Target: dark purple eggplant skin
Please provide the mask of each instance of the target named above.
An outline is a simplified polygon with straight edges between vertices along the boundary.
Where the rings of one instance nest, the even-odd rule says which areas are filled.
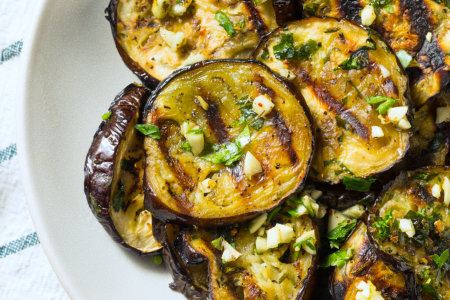
[[[182,266],[176,255],[174,245],[175,241],[171,241],[167,233],[167,223],[162,222],[152,216],[152,228],[154,236],[159,243],[165,247],[162,250],[162,255],[167,269],[173,278],[174,282],[169,285],[171,289],[179,291],[189,300],[206,300],[208,293],[205,291],[193,285],[190,276]]]
[[[88,204],[96,218],[108,233],[113,240],[125,248],[140,255],[156,255],[161,253],[161,249],[149,253],[145,253],[130,246],[122,239],[118,233],[110,216],[111,190],[111,185],[112,179],[116,165],[116,156],[121,142],[128,128],[128,126],[136,113],[142,111],[143,107],[150,95],[150,91],[143,87],[135,84],[131,84],[116,96],[109,109],[111,116],[108,120],[102,122],[95,134],[86,158],[84,170],[85,177],[84,182],[84,190]]]
[[[149,74],[137,63],[131,59],[131,58],[125,51],[120,44],[119,38],[117,34],[117,20],[118,22],[117,9],[119,0],[111,0],[107,8],[105,9],[106,17],[110,24],[112,33],[116,47],[120,56],[125,64],[142,82],[146,86],[150,88],[154,88],[158,85],[160,81]]]
[[[255,217],[260,214],[268,212],[282,205],[294,194],[302,190],[306,182],[307,176],[304,177],[297,188],[291,194],[286,195],[285,199],[279,201],[278,205],[264,210],[251,212],[239,215],[223,218],[216,218],[202,219],[179,213],[174,211],[169,207],[164,204],[152,190],[148,183],[147,175],[144,175],[144,190],[145,194],[144,205],[145,209],[151,212],[155,217],[164,222],[177,224],[194,225],[204,227],[218,227],[243,222]],[[211,64],[229,63],[241,63],[254,64],[266,69],[287,89],[294,95],[302,107],[308,119],[312,133],[312,138],[311,145],[312,153],[314,153],[314,133],[315,131],[310,111],[303,97],[294,84],[276,74],[263,64],[255,60],[224,59],[222,60],[212,60],[202,61],[180,69],[176,71],[170,76],[158,85],[148,100],[144,110],[143,117],[145,120],[160,92],[174,79],[178,76],[191,70]],[[311,155],[308,162],[307,174],[308,173],[313,156]]]

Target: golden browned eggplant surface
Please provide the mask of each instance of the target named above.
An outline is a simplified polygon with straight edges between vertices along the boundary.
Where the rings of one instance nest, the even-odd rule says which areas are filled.
[[[259,38],[278,26],[276,22],[275,13],[271,0],[257,5],[252,1],[236,1],[184,0],[180,1],[162,0],[151,1],[147,0],[113,0],[110,5],[110,16],[115,34],[116,41],[130,59],[126,63],[134,72],[140,67],[139,73],[148,73],[139,77],[145,81],[163,80],[180,67],[207,59],[234,58],[248,58],[258,42]],[[148,79],[148,74],[153,79]]]
[[[185,264],[208,264],[208,290],[210,299],[266,299],[270,300],[307,299],[312,287],[317,266],[317,259],[315,246],[319,245],[319,239],[316,227],[309,216],[302,216],[298,218],[288,217],[278,214],[278,221],[262,227],[264,233],[260,234],[250,233],[251,226],[244,225],[227,230],[191,229],[186,229],[182,232],[177,241],[177,248]],[[270,249],[266,247],[272,236],[272,232],[279,228],[289,228],[292,234],[289,242],[284,241],[274,246]],[[298,239],[308,235],[308,245],[314,249],[303,250],[302,246],[298,246]],[[266,248],[261,249],[261,240]]]
[[[218,226],[246,220],[257,214],[271,210],[281,204],[305,182],[313,150],[313,136],[309,113],[301,95],[290,83],[279,78],[263,65],[255,61],[241,61],[223,60],[196,64],[172,76],[155,90],[146,109],[144,125],[154,127],[161,132],[160,138],[145,137],[144,146],[146,154],[145,186],[148,190],[145,202],[146,208],[162,220],[183,223]]]
[[[432,166],[410,171],[403,172],[385,188],[370,213],[369,220],[369,239],[377,254],[382,260],[396,271],[404,272],[407,286],[412,290],[423,291],[432,296],[438,294],[444,299],[450,299],[449,256],[449,250],[450,242],[448,234],[450,227],[449,205],[450,201],[450,168],[441,166]]]
[[[283,28],[277,29],[262,41],[253,56],[289,79],[300,89],[312,114],[316,128],[316,149],[310,177],[336,184],[348,176],[367,177],[388,169],[402,158],[409,146],[410,128],[411,121],[408,97],[408,78],[404,73],[395,56],[390,52],[386,43],[377,35],[373,35],[356,24],[346,20],[311,18],[289,23]],[[395,114],[401,111],[400,115]]]

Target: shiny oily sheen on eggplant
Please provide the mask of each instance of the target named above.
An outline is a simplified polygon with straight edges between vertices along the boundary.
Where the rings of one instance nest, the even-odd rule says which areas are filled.
[[[145,205],[157,218],[166,221],[204,226],[219,226],[244,221],[261,213],[269,211],[280,205],[291,195],[303,186],[308,171],[313,149],[313,135],[309,112],[300,93],[288,82],[278,77],[263,65],[255,61],[217,60],[199,63],[178,71],[165,81],[155,90],[146,107],[145,124],[157,126],[161,133],[161,139],[145,138],[146,166],[144,183],[146,190]],[[236,146],[244,133],[247,137],[243,147],[229,163],[207,160],[209,154],[216,154]],[[182,133],[184,126],[196,126],[193,131],[205,146],[200,154],[194,154],[194,149],[199,143],[193,144],[185,138],[192,131]],[[251,107],[263,103],[270,103],[274,107],[261,119]],[[248,178],[246,169],[251,154],[260,166],[260,170]],[[212,184],[206,191],[205,180]],[[187,140],[193,150],[186,150]],[[261,97],[268,100],[252,103]],[[254,121],[261,122],[257,127]]]
[[[396,179],[386,186],[380,195],[370,213],[368,223],[368,233],[371,244],[378,256],[382,260],[397,272],[404,272],[406,285],[412,295],[418,295],[421,291],[426,293],[432,299],[437,293],[444,299],[450,299],[449,254],[450,241],[449,237],[450,225],[449,206],[450,198],[450,168],[446,166],[431,166],[409,171],[402,172]],[[410,299],[419,299],[415,296]]]
[[[366,232],[368,228],[361,220],[352,233],[341,246],[340,250],[353,249],[355,253],[352,259],[346,262],[344,266],[340,267],[336,267],[330,279],[329,286],[330,292],[335,300],[354,300],[359,290],[358,286],[362,280],[366,283],[371,282],[384,299],[390,299],[407,300],[408,296],[402,272],[397,274],[390,270],[389,267],[380,260],[371,246]]]
[[[250,0],[242,1],[233,0],[227,1],[193,0],[137,0],[112,0],[107,10],[108,16],[117,48],[126,65],[149,87],[154,87],[174,71],[186,65],[208,59],[239,58],[248,58],[259,41],[260,37],[265,35],[277,26],[276,12],[271,0],[267,0],[259,5]]]
[[[388,169],[401,159],[409,147],[410,125],[412,121],[408,97],[408,78],[395,55],[391,53],[388,45],[377,34],[372,34],[357,24],[348,20],[328,18],[320,19],[315,17],[289,23],[285,27],[277,29],[260,42],[253,56],[289,79],[300,89],[313,116],[316,133],[316,149],[309,177],[335,184],[343,180],[343,176],[368,177]],[[403,107],[405,113],[403,117],[407,126],[401,129],[398,123],[394,124],[394,119],[390,120],[387,112],[379,109],[387,103],[368,104],[368,100],[376,96],[382,96],[390,99],[392,108]],[[291,34],[295,52],[293,56],[288,57],[278,50],[287,44],[281,39],[286,36]],[[381,134],[374,135],[374,128]]]
[[[301,250],[295,254],[295,239],[290,243],[282,245],[272,250],[269,249],[262,253],[256,253],[255,246],[258,237],[250,233],[246,225],[235,228],[239,231],[233,238],[236,251],[243,255],[233,261],[227,263],[223,262],[222,252],[214,247],[211,242],[223,233],[201,228],[197,229],[183,229],[177,239],[177,249],[184,263],[199,266],[206,263],[208,279],[205,287],[209,295],[208,299],[252,299],[283,300],[292,299],[297,300],[308,299],[313,287],[318,265],[318,256]],[[304,216],[297,218],[281,216],[285,222],[292,224],[296,238],[307,232],[315,232],[313,246],[319,247],[319,238],[317,229],[310,216]],[[190,276],[207,277],[191,273]]]
[[[142,118],[143,107],[150,95],[149,91],[141,86],[131,84],[122,91],[113,102],[109,110],[103,117],[103,121],[94,137],[93,141],[86,158],[85,169],[85,192],[89,206],[99,222],[116,242],[140,255],[152,255],[160,253],[162,246],[153,238],[151,213],[144,209],[144,199],[143,182],[144,170],[143,166],[144,158],[143,140],[142,136],[138,135],[135,126]]]

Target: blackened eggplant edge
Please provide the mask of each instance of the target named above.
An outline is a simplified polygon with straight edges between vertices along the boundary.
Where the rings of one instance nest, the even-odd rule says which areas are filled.
[[[326,20],[327,19],[331,19],[339,21],[337,22],[345,21],[349,22],[354,25],[364,29],[368,32],[368,27],[360,24],[355,21],[343,18],[321,17],[312,17],[290,22],[286,23],[283,27],[276,28],[269,33],[265,36],[260,39],[260,41],[254,50],[251,55],[251,60],[256,60],[256,54],[261,51],[259,49],[264,48],[270,37],[278,31],[283,30],[286,25],[287,26],[292,25],[296,22],[302,21],[306,19],[311,19],[313,18]],[[414,124],[413,120],[414,116],[409,93],[409,88],[407,88],[403,95],[407,101],[408,111],[406,115],[409,122],[414,128]],[[408,139],[408,143],[406,147],[402,156],[390,166],[382,170],[377,173],[368,174],[367,177],[374,176],[382,173],[390,169],[397,163],[401,160],[408,151],[410,147],[410,139]],[[394,54],[398,67],[402,71],[402,75],[407,77],[407,86],[409,86],[409,79],[408,75],[399,60],[397,56]],[[390,46],[383,37],[379,34],[377,34],[382,42],[384,42],[390,53],[394,53]],[[411,137],[413,133],[413,127],[410,131],[409,137]],[[327,182],[316,179],[312,181],[321,182]],[[292,82],[288,82],[294,86],[295,86]]]
[[[129,245],[120,237],[110,216],[111,190],[111,184],[115,166],[117,153],[124,135],[131,121],[137,112],[142,110],[143,106],[150,95],[150,91],[134,84],[130,84],[121,92],[115,98],[109,109],[112,114],[109,121],[102,122],[94,136],[93,141],[86,157],[84,172],[85,176],[84,185],[84,190],[88,204],[97,219],[115,242],[128,249],[141,255],[156,255],[160,253],[161,249],[149,253],[143,252]],[[100,160],[100,165],[94,162]]]
[[[155,238],[160,244],[164,246],[162,253],[165,264],[174,281],[173,283],[169,285],[172,289],[175,289],[182,293],[184,296],[190,300],[207,300],[208,292],[200,288],[193,285],[192,280],[187,272],[182,267],[176,255],[175,250],[171,243],[166,229],[167,223],[164,223],[153,217],[152,216],[153,234]]]
[[[186,237],[186,232],[187,228],[183,228],[176,241],[176,248],[182,259],[185,264],[189,263],[193,265],[197,265],[201,263],[205,262],[209,263],[208,259],[203,255],[199,253],[191,246]],[[313,255],[312,263],[309,267],[307,272],[307,276],[304,281],[302,286],[294,300],[304,300],[308,299],[311,294],[317,280],[317,274],[319,266],[319,260],[318,255]],[[313,222],[314,229],[317,236],[319,236],[318,230],[317,226]],[[210,279],[212,275],[208,274],[208,278]],[[213,296],[209,298],[214,299]]]
[[[105,10],[106,15],[105,17],[110,24],[112,33],[116,47],[124,63],[142,82],[147,87],[152,89],[156,87],[161,81],[149,74],[136,62],[128,55],[121,45],[117,32],[117,24],[118,20],[117,11],[119,0],[111,0],[108,6]],[[283,15],[295,5],[294,0],[274,0],[273,6],[275,11],[277,24],[283,24],[288,21],[298,19],[300,15],[296,11],[287,15]],[[251,15],[252,24],[253,24],[258,34],[262,37],[267,31],[267,27],[255,6],[253,1],[243,1]]]
[[[117,25],[118,19],[117,12],[118,4],[119,0],[111,0],[107,8],[105,9],[106,17],[110,24],[112,33],[116,47],[122,59],[125,64],[142,82],[146,86],[150,88],[154,88],[158,85],[160,81],[146,72],[142,67],[129,56],[120,44],[120,40],[117,33]]]
[[[372,233],[369,228],[373,222],[373,218],[379,215],[379,210],[382,200],[383,196],[392,186],[397,180],[402,179],[405,174],[412,171],[402,171],[396,178],[384,186],[380,194],[371,210],[369,214],[368,223],[368,228],[367,232],[369,240],[378,257],[386,264],[392,268],[395,273],[403,272],[404,274],[406,287],[408,292],[408,300],[421,300],[421,293],[420,288],[417,283],[414,268],[410,266],[404,261],[396,258],[392,256],[381,250]],[[436,167],[447,168],[449,166],[440,166],[434,165],[416,169],[411,172],[425,171]]]
[[[178,224],[191,224],[204,227],[209,226],[217,227],[245,221],[263,213],[268,212],[285,203],[289,197],[302,189],[306,182],[307,175],[302,179],[297,188],[289,194],[275,206],[262,210],[229,217],[219,218],[211,218],[207,219],[197,218],[174,211],[169,207],[162,203],[147,184],[148,180],[146,175],[144,175],[144,190],[145,194],[144,207],[159,219],[164,222],[170,222]],[[261,67],[274,76],[297,100],[303,109],[310,124],[310,128],[312,136],[311,147],[312,152],[307,163],[306,173],[308,175],[314,151],[314,127],[311,114],[307,105],[303,97],[294,84],[284,79],[260,62],[255,60],[233,59],[221,59],[219,60],[210,60],[202,61],[180,69],[176,71],[158,85],[148,100],[144,110],[143,119],[145,121],[150,110],[159,93],[178,76],[191,70],[211,64],[232,63],[252,64]]]

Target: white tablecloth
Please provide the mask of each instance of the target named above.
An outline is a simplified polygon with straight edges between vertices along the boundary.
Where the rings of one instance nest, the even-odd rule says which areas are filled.
[[[41,246],[30,216],[22,186],[20,175],[16,148],[15,125],[16,88],[17,84],[20,64],[20,55],[25,38],[30,30],[29,26],[35,15],[39,0],[0,0],[0,141],[0,279],[0,299],[69,299],[53,271]]]

